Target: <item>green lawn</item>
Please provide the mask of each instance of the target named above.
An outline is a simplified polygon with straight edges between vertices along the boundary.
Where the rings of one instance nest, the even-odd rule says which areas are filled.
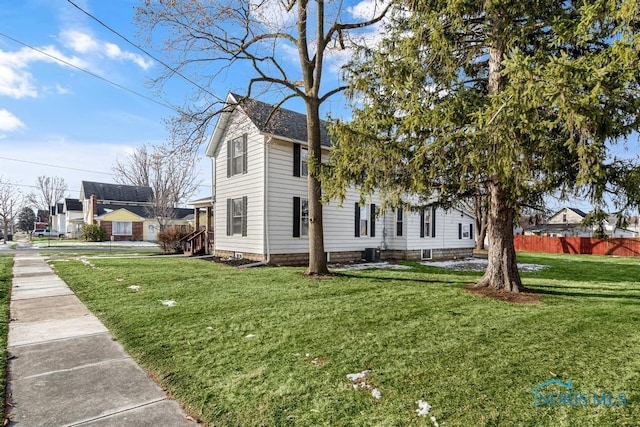
[[[6,381],[7,341],[9,317],[9,312],[10,292],[12,276],[13,255],[0,254],[0,401],[4,402]]]
[[[416,265],[405,271],[375,270],[344,273],[332,279],[304,278],[302,268],[272,268],[238,269],[199,260],[182,258],[92,259],[90,265],[77,261],[54,261],[55,268],[84,302],[101,319],[134,358],[195,415],[210,425],[233,426],[286,425],[309,426],[430,426],[432,414],[442,426],[639,425],[640,416],[640,259],[520,254],[519,261],[549,265],[544,271],[522,274],[527,287],[542,294],[542,304],[534,306],[514,305],[465,293],[461,288],[481,275]],[[534,387],[552,378],[572,382],[574,392],[589,399],[585,406],[534,406]],[[355,390],[346,375],[367,370],[366,384],[382,393],[378,400],[366,389]],[[420,417],[416,413],[418,399],[433,405],[428,417]],[[611,406],[593,404],[591,394],[604,395],[611,392]],[[564,390],[554,384],[542,390],[549,394]],[[613,406],[621,393],[627,404]],[[160,303],[168,299],[177,302],[173,308]]]

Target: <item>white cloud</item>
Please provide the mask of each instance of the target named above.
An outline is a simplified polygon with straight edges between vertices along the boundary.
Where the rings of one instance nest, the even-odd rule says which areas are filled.
[[[26,47],[20,49],[12,52],[0,50],[0,94],[17,99],[28,97],[34,98],[38,96],[38,90],[35,84],[33,75],[27,69],[33,64],[39,62],[56,63],[67,66],[53,58],[56,58],[78,67],[85,67],[89,64],[75,56],[68,56],[63,53],[54,46],[47,46],[39,48],[40,52]]]
[[[18,99],[25,97],[37,97],[37,91],[32,82],[32,75],[25,71],[18,69],[11,68],[11,67],[2,63],[2,56],[3,52],[0,52],[0,95],[7,96]]]
[[[108,42],[102,42],[89,33],[75,29],[63,31],[59,36],[65,46],[79,53],[101,57],[105,56],[110,59],[130,61],[145,70],[153,65],[152,61],[146,59],[140,55],[127,51],[122,50],[117,44]]]
[[[18,118],[6,109],[0,109],[0,131],[14,131],[25,127],[24,123]]]
[[[107,57],[117,60],[129,60],[133,62],[140,67],[145,70],[151,67],[153,64],[151,60],[147,60],[143,57],[139,55],[126,51],[122,51],[118,45],[111,43],[104,43],[104,46]]]
[[[70,93],[70,90],[66,88],[59,84],[56,84],[55,88],[57,93],[61,95],[67,94]]]
[[[81,32],[77,30],[66,30],[61,33],[60,36],[64,44],[72,49],[77,52],[82,53],[86,53],[95,51],[99,49],[100,45],[97,41],[92,38],[89,34]]]

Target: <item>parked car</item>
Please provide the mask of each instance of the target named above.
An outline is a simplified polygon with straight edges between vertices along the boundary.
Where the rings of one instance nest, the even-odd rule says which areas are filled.
[[[35,229],[33,232],[33,237],[63,237],[66,235],[63,233],[57,231],[59,230],[51,229],[52,230],[47,229]]]

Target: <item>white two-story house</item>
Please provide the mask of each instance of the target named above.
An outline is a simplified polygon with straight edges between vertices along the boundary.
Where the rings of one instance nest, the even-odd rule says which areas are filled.
[[[302,114],[281,108],[273,112],[273,106],[256,100],[245,99],[230,93],[227,98],[229,109],[221,114],[206,149],[206,155],[212,159],[215,227],[214,253],[219,256],[233,256],[279,264],[302,264],[308,262],[307,145],[306,117]],[[401,259],[419,260],[470,256],[475,245],[472,215],[462,210],[452,209],[447,211],[433,207],[417,211],[397,209],[380,212],[375,195],[363,205],[359,204],[359,193],[349,190],[341,207],[335,200],[323,207],[324,239],[328,262],[359,261],[364,258]],[[329,138],[323,128],[322,143],[323,157],[327,157],[331,148]]]

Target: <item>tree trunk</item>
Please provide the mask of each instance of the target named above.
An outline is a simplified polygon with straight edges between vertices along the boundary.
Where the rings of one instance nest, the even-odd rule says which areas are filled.
[[[323,216],[322,213],[322,191],[319,176],[322,152],[321,151],[321,141],[320,122],[319,105],[308,99],[306,103],[307,111],[308,158],[308,193],[309,215],[309,263],[306,275],[324,275],[329,274],[324,249]]]
[[[479,195],[474,197],[474,209],[476,220],[475,218],[476,234],[476,250],[485,250],[485,240],[487,233],[487,215],[488,217],[487,208],[487,202],[488,196],[484,195]]]
[[[523,288],[517,267],[513,235],[513,224],[515,213],[515,209],[509,206],[506,195],[499,182],[490,182],[488,186],[489,192],[489,206],[487,230],[489,244],[488,255],[488,266],[484,276],[474,287],[485,287],[512,292],[521,292]]]

